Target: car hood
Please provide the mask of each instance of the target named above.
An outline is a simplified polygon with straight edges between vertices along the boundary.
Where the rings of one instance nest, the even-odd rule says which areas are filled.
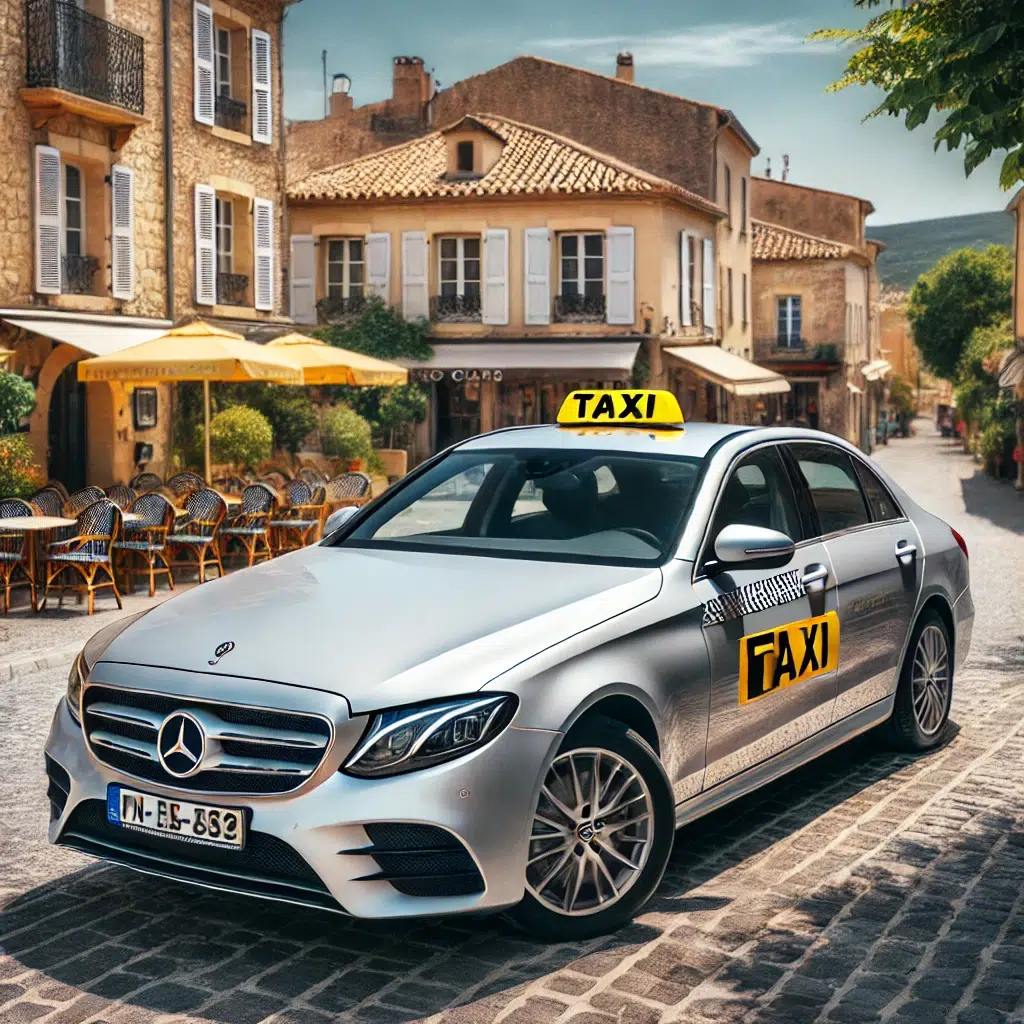
[[[459,555],[315,546],[199,586],[154,608],[116,637],[99,660],[273,681],[328,691],[346,697],[354,713],[473,691],[543,649],[656,597],[663,581],[660,569],[603,566]],[[216,662],[216,649],[229,641],[235,647]]]

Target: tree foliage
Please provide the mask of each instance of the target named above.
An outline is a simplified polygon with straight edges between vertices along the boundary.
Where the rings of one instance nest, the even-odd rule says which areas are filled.
[[[848,61],[845,75],[830,88],[835,91],[853,85],[875,86],[885,93],[884,101],[867,116],[902,116],[909,131],[922,126],[935,114],[941,119],[934,136],[936,151],[944,144],[950,152],[964,147],[964,164],[967,175],[996,152],[1007,151],[1001,170],[1001,185],[1008,190],[1024,179],[1024,5],[1018,0],[920,0],[904,5],[892,5],[873,16],[863,28],[823,30],[810,37],[816,40],[835,40],[858,48]],[[881,7],[882,0],[853,0],[857,8]]]
[[[371,296],[362,314],[353,322],[328,326],[315,334],[330,344],[384,360],[402,359],[429,360],[434,352],[426,339],[429,328],[427,320],[407,321],[398,310],[388,305],[379,296]]]
[[[976,329],[991,326],[1010,314],[1012,306],[1013,256],[1005,246],[991,246],[982,251],[965,249],[949,254],[938,262],[933,270],[921,276],[911,292],[908,314],[917,346],[927,366],[939,377],[953,380],[969,340]]]
[[[369,422],[352,409],[343,405],[337,405],[325,417],[321,432],[323,452],[326,456],[353,460],[369,458],[372,452],[371,428]]]
[[[0,435],[0,498],[12,497],[29,498],[42,483],[42,470],[36,465],[33,451],[26,436],[22,434],[11,434],[4,436]]]
[[[273,445],[273,435],[269,421],[259,411],[243,406],[232,406],[214,416],[210,424],[211,453],[217,462],[228,463],[238,468],[255,465],[270,457]]]
[[[895,374],[890,379],[890,402],[897,415],[905,417],[912,417],[916,410],[912,385],[900,376]]]
[[[36,404],[35,392],[31,383],[17,374],[0,371],[0,434],[13,433],[18,429],[21,419],[32,412]]]

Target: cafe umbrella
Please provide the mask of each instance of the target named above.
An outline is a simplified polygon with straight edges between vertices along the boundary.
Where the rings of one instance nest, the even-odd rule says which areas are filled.
[[[330,345],[318,339],[293,332],[269,342],[266,347],[278,353],[302,369],[306,385],[390,386],[403,385],[408,382],[408,372],[404,367],[356,352]]]

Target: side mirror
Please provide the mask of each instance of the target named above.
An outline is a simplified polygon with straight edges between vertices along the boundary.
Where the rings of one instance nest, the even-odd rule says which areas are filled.
[[[789,537],[781,532],[754,526],[736,524],[725,527],[715,540],[715,554],[720,562],[729,565],[757,562],[784,562],[789,560],[795,552],[795,542]]]
[[[324,528],[324,535],[327,536],[334,532],[338,529],[353,516],[357,513],[358,509],[353,506],[346,506],[335,511],[327,518]]]

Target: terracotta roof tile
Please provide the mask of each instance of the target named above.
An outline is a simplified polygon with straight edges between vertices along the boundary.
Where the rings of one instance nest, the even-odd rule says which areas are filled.
[[[289,187],[289,197],[294,200],[367,200],[549,194],[645,194],[668,197],[717,215],[725,215],[719,206],[681,187],[544,130],[489,115],[473,115],[458,122],[475,121],[504,141],[504,151],[490,171],[481,178],[447,179],[447,145],[444,130],[307,176]]]
[[[768,223],[752,220],[752,257],[754,261],[821,260],[850,258],[855,251],[844,244],[820,238]]]

